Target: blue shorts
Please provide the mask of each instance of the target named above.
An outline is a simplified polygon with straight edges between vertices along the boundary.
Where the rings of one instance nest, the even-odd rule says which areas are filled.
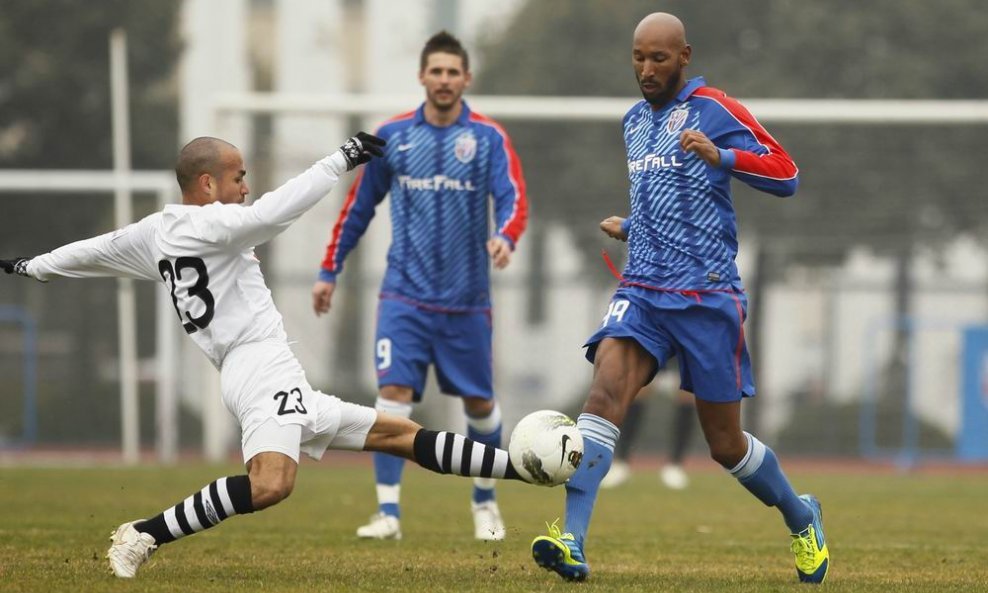
[[[672,356],[678,357],[682,388],[707,402],[732,402],[755,393],[751,364],[744,338],[743,326],[747,303],[744,293],[718,292],[681,293],[657,291],[635,286],[623,286],[616,291],[600,328],[585,344],[587,359],[593,362],[598,344],[605,338],[632,338],[655,358],[660,370]]]
[[[468,312],[449,312],[424,309],[403,301],[394,299],[381,299],[379,303],[375,347],[375,361],[379,388],[389,384],[412,387],[414,401],[421,401],[429,364],[434,365],[440,389],[444,394],[492,399],[493,392],[492,331],[490,311]]]

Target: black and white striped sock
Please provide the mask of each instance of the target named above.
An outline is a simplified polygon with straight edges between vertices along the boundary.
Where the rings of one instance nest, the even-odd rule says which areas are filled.
[[[421,429],[416,434],[414,442],[415,461],[421,466],[438,473],[474,477],[502,479],[522,479],[511,463],[506,450],[482,444],[456,433]]]
[[[205,530],[234,515],[254,512],[249,477],[244,475],[221,478],[209,484],[197,492],[151,519],[136,523],[134,527],[137,531],[150,534],[159,545]]]

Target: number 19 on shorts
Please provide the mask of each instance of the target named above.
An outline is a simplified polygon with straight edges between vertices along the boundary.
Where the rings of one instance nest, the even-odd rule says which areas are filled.
[[[611,321],[621,322],[630,305],[629,301],[625,299],[612,301],[609,305],[608,310],[603,319],[602,326],[606,326]]]

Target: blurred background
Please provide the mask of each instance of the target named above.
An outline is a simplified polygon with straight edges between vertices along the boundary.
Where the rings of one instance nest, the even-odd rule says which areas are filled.
[[[262,195],[339,145],[351,133],[418,106],[424,96],[417,80],[419,51],[430,34],[445,28],[460,37],[470,52],[478,111],[492,95],[620,99],[613,115],[493,115],[506,127],[523,162],[531,209],[530,223],[508,270],[494,273],[495,385],[509,427],[528,411],[550,407],[578,414],[592,375],[580,346],[599,324],[616,283],[599,255],[603,248],[621,265],[625,247],[600,235],[597,222],[629,211],[620,117],[639,97],[630,64],[631,31],[642,16],[657,9],[673,12],[684,20],[694,56],[688,72],[746,102],[801,167],[798,196],[784,201],[734,184],[741,237],[739,263],[749,294],[748,336],[759,395],[745,404],[746,425],[784,454],[893,460],[908,466],[935,458],[988,463],[988,204],[981,174],[988,96],[982,56],[988,55],[988,12],[978,0],[794,1],[440,0],[5,0],[0,16],[0,255],[31,256],[116,227],[113,191],[64,171],[110,171],[113,166],[109,37],[114,29],[126,33],[132,168],[147,173],[147,183],[133,185],[134,220],[179,197],[170,172],[177,149],[193,137],[216,134],[244,150],[253,197]],[[0,277],[0,456],[27,451],[119,451],[123,434],[117,281],[57,281],[48,285]],[[390,235],[387,208],[382,208],[347,263],[330,316],[315,318],[309,294],[349,181],[257,254],[312,385],[352,401],[371,405],[377,392],[372,357],[376,301]],[[148,459],[174,460],[175,451],[216,457],[240,452],[234,419],[218,408],[214,372],[191,342],[162,332],[160,287],[138,283],[136,289],[138,444]],[[827,103],[831,117],[783,118],[779,106],[821,105],[767,100],[907,100],[888,116],[850,122],[863,103]],[[433,382],[416,418],[427,426],[460,427],[459,401],[437,395]],[[659,452],[666,437],[668,397],[658,397],[638,450]],[[679,383],[675,375],[661,375],[659,391],[672,392]]]

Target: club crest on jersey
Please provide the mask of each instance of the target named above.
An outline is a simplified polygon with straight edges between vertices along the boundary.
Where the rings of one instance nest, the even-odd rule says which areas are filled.
[[[477,147],[477,141],[473,134],[469,132],[465,132],[456,138],[454,146],[454,152],[455,156],[460,162],[465,164],[471,162],[476,155]]]
[[[690,110],[686,107],[674,109],[669,115],[666,124],[666,132],[671,135],[679,132],[684,127]]]

